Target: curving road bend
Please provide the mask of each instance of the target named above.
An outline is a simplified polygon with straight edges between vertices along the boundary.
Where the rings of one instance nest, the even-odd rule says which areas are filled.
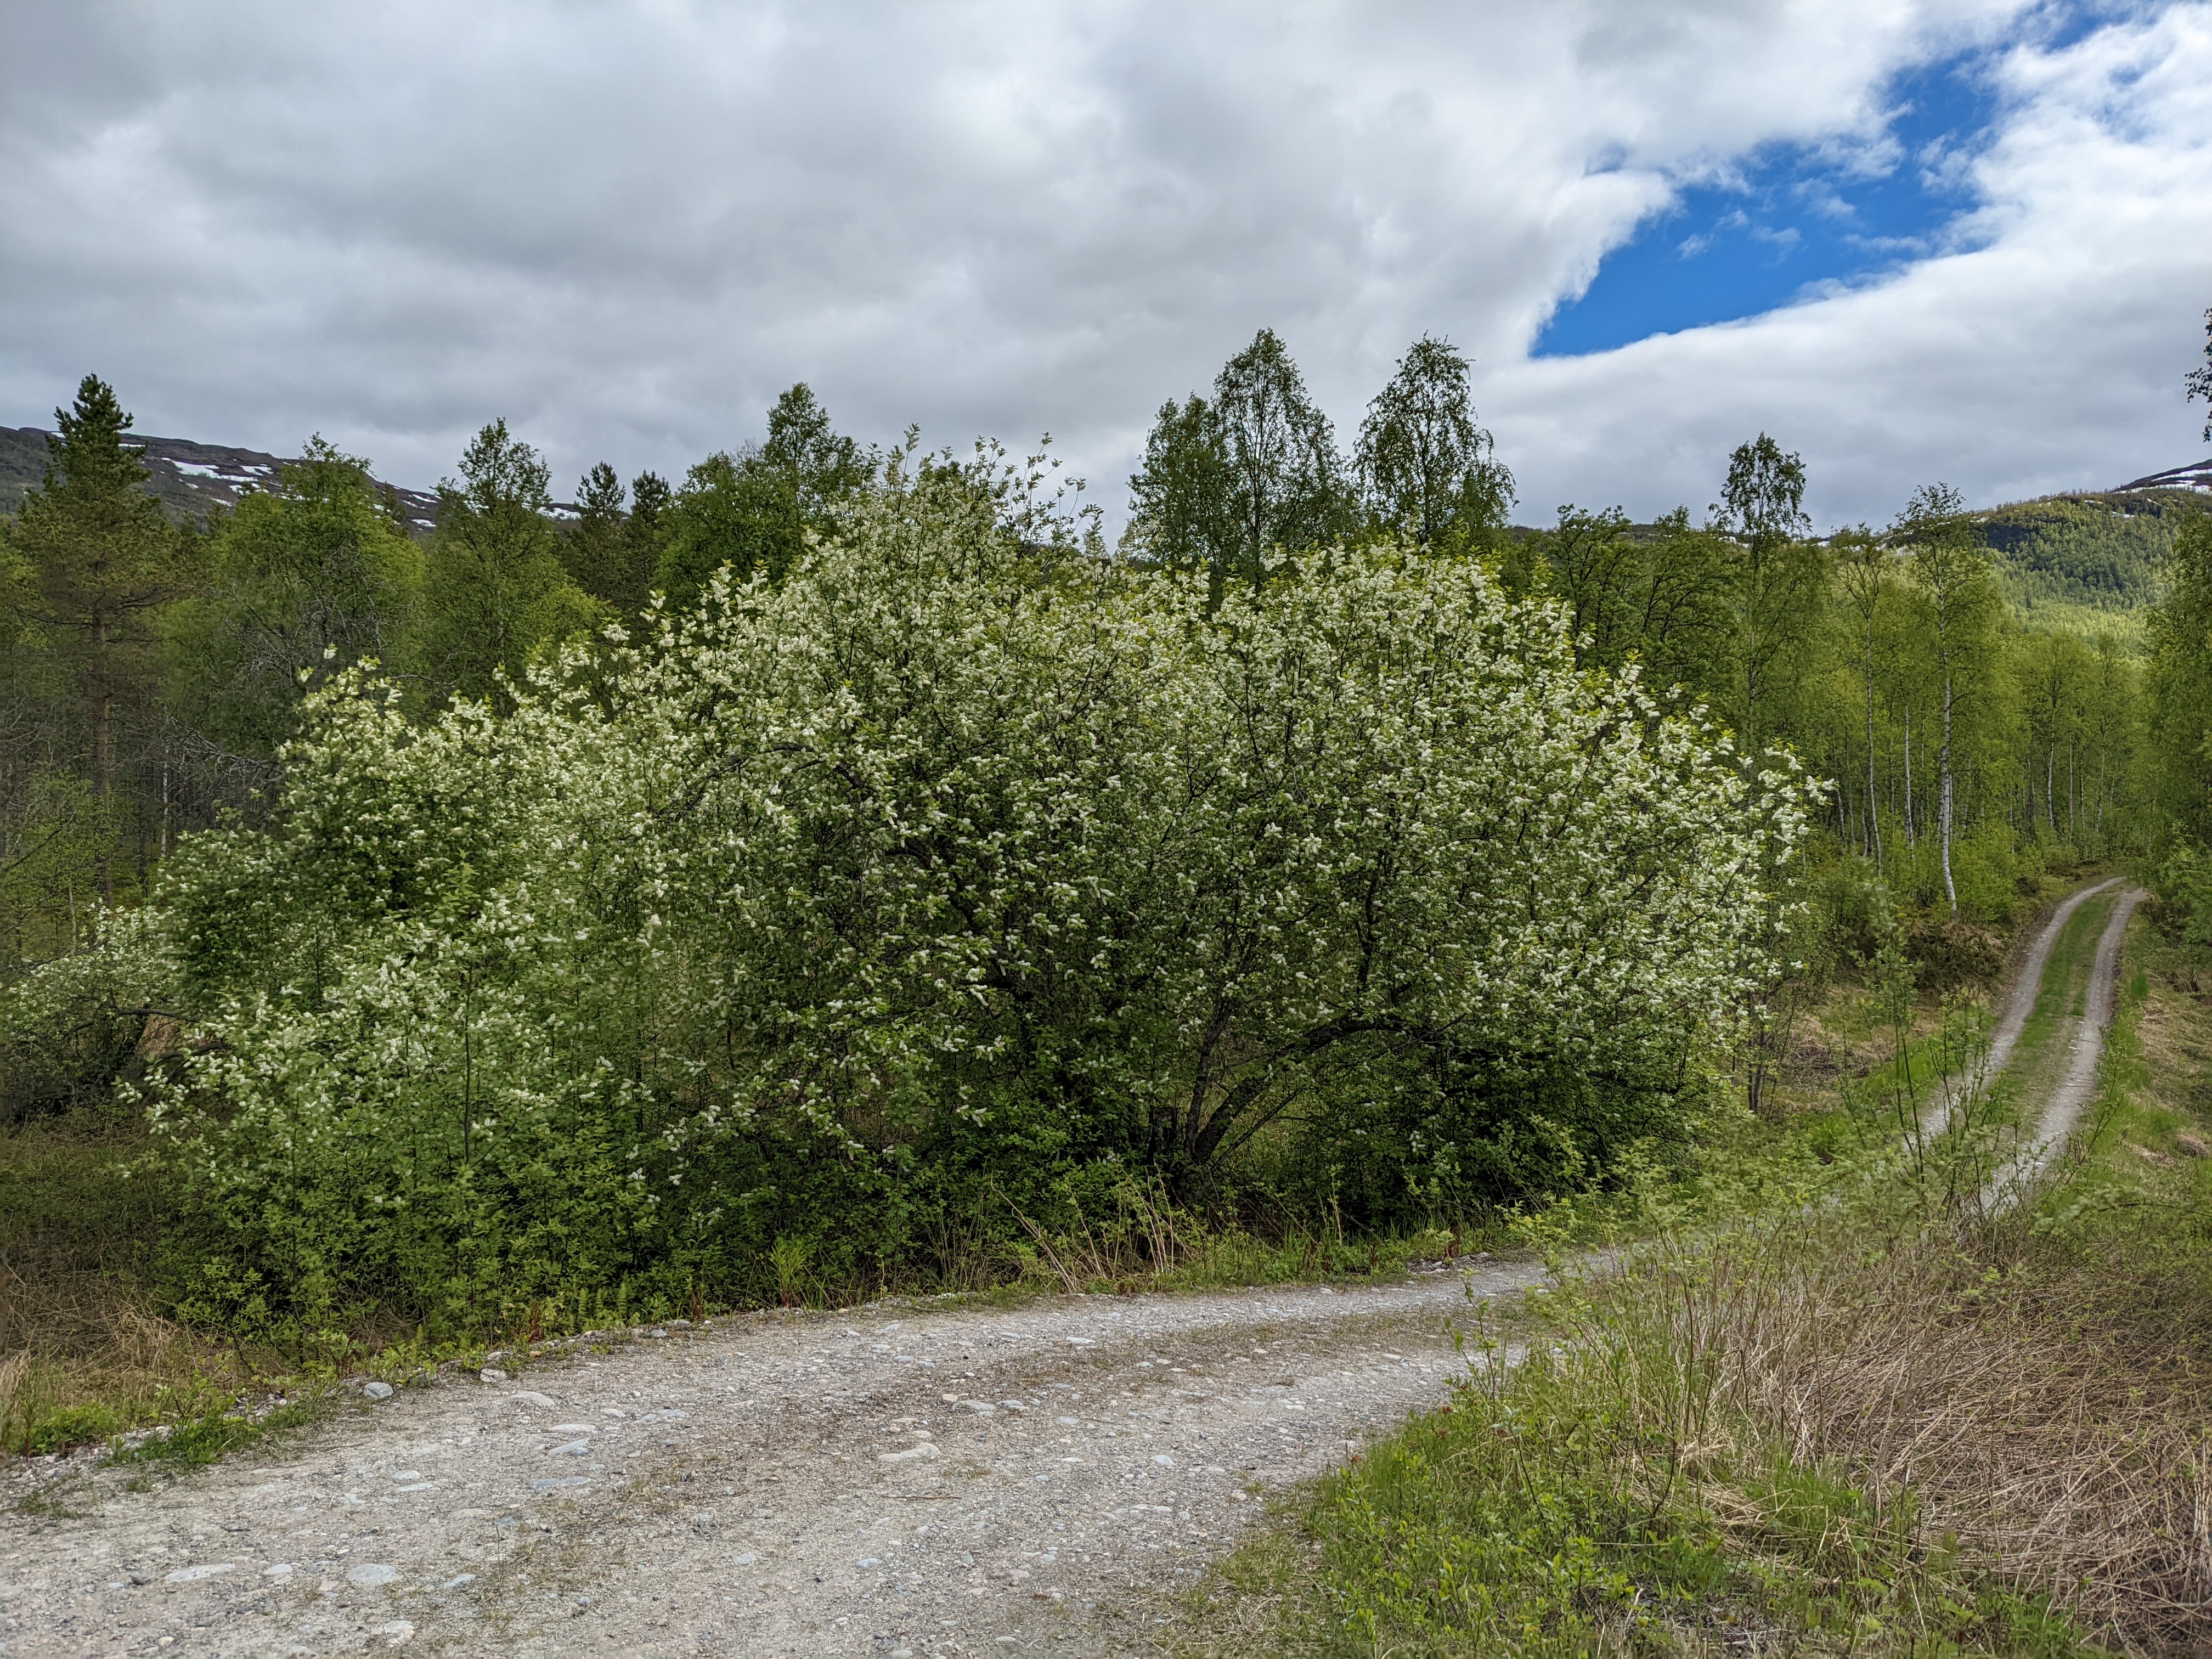
[[[0,1501],[0,1655],[281,1655],[416,1649],[456,1654],[968,1656],[1150,1653],[1164,1598],[1192,1583],[1262,1509],[1257,1494],[1308,1478],[1440,1398],[1463,1370],[1448,1323],[1468,1304],[1541,1282],[1536,1261],[1488,1261],[1394,1284],[1035,1301],[1009,1308],[883,1305],[831,1314],[763,1313],[629,1333],[510,1379],[457,1374],[240,1455],[228,1464],[131,1490],[133,1468],[100,1469],[93,1456],[11,1464]],[[2094,1091],[2121,934],[2141,893],[2128,891],[2106,926],[2064,1075],[2005,1178],[2016,1188],[2048,1164]],[[2016,1048],[2060,930],[2109,881],[2070,896],[2039,933],[1996,1035],[1997,1065]]]
[[[143,1493],[85,1459],[71,1478],[42,1482],[43,1516],[12,1505],[0,1520],[0,1650],[12,1655],[354,1653],[404,1645],[458,1654],[936,1655],[1148,1652],[1162,1598],[1189,1585],[1262,1508],[1257,1492],[1308,1478],[1441,1397],[1463,1367],[1446,1327],[1468,1300],[1525,1288],[1542,1277],[1535,1262],[1491,1262],[1388,1285],[1037,1301],[1013,1308],[752,1315],[620,1337],[619,1346],[490,1382],[455,1376]]]

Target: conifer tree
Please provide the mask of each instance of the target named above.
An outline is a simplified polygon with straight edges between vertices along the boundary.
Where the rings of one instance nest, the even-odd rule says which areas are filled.
[[[117,811],[118,729],[149,714],[155,702],[154,615],[185,590],[187,547],[146,487],[149,475],[141,459],[123,438],[134,422],[106,383],[89,374],[82,380],[72,408],[56,410],[58,435],[48,440],[49,455],[42,484],[26,497],[10,534],[30,580],[30,608],[76,689],[85,753],[94,796],[104,811]],[[104,897],[113,896],[112,857],[103,857],[99,881]]]
[[[629,576],[629,552],[624,486],[612,465],[600,461],[579,482],[576,503],[578,517],[565,538],[564,561],[572,580],[584,591],[619,611],[633,610]]]

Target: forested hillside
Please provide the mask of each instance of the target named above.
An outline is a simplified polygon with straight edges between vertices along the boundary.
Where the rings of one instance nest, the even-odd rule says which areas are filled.
[[[1904,481],[1887,525],[1815,537],[1801,459],[1766,434],[1713,459],[1715,509],[1638,526],[1600,501],[1514,531],[1514,482],[1470,403],[1467,362],[1443,340],[1416,341],[1344,446],[1267,331],[1204,388],[1162,404],[1114,548],[1042,461],[864,449],[799,385],[777,400],[761,440],[665,479],[593,467],[561,512],[543,459],[501,422],[477,434],[425,516],[319,440],[232,507],[165,514],[116,394],[89,377],[7,529],[0,886],[9,1009],[1,1099],[16,1119],[125,1097],[143,1114],[195,1243],[175,1296],[297,1333],[374,1305],[464,1329],[594,1296],[762,1297],[799,1268],[844,1283],[922,1278],[1139,1193],[1336,1231],[1446,1224],[1681,1155],[1712,1110],[1763,1109],[1798,991],[1901,939],[1929,985],[1982,977],[2046,871],[2119,858],[2189,865],[2206,799],[2195,591],[2206,537],[2186,491],[2068,499],[1977,514],[1938,481]],[[2124,624],[2161,591],[2147,660]]]

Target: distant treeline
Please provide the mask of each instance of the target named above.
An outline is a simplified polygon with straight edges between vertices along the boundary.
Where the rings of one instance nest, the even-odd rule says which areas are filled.
[[[1569,507],[1536,532],[1510,528],[1515,484],[1470,403],[1468,361],[1444,340],[1419,340],[1370,404],[1346,453],[1279,337],[1265,330],[1202,391],[1162,405],[1130,485],[1129,526],[1113,553],[1143,568],[1203,571],[1216,604],[1231,586],[1266,583],[1281,555],[1401,538],[1423,556],[1487,561],[1510,592],[1565,603],[1591,667],[1638,666],[1650,689],[1707,706],[1748,744],[1784,744],[1834,784],[1829,829],[1912,897],[1992,915],[2005,908],[2023,848],[2152,848],[2175,809],[2147,749],[2141,624],[2174,533],[2195,509],[2185,491],[2057,499],[1972,514],[1948,492],[1920,495],[1890,524],[1816,541],[1802,512],[1803,467],[1764,435],[1740,452],[1711,510],[1633,526],[1619,511]],[[302,702],[334,674],[374,658],[419,717],[459,696],[505,707],[504,684],[560,642],[690,609],[717,570],[778,582],[881,483],[886,455],[842,434],[805,384],[776,400],[762,441],[703,459],[678,481],[592,467],[560,515],[543,458],[499,421],[482,430],[439,490],[436,528],[420,534],[357,459],[315,439],[271,488],[201,522],[174,523],[150,497],[115,392],[89,376],[49,447],[44,477],[0,534],[0,956],[23,962],[66,951],[100,902],[136,902],[179,834],[264,809]],[[1938,520],[1972,556],[1934,586],[1916,538]]]

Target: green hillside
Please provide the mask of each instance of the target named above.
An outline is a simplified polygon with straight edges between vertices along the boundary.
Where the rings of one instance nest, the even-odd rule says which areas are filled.
[[[2084,634],[2111,633],[2132,641],[2141,637],[2142,611],[2159,596],[2162,564],[2177,525],[2187,515],[2204,511],[2204,498],[2191,489],[2154,488],[2056,496],[2002,506],[1978,515],[1986,543],[1996,556],[2006,595],[2024,619],[2040,628]]]

